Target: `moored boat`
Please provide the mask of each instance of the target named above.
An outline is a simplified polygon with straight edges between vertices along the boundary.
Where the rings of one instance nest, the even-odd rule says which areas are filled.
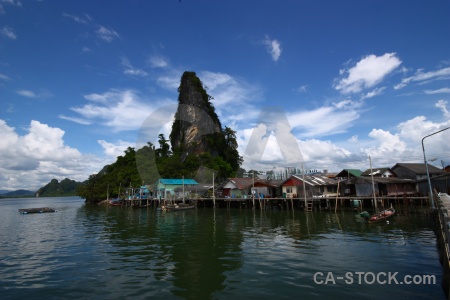
[[[370,223],[380,222],[386,220],[391,217],[395,214],[395,209],[391,207],[382,211],[371,216],[366,210],[359,215],[368,221]]]

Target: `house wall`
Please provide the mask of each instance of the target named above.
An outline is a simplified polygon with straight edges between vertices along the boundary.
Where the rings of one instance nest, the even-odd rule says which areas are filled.
[[[392,196],[397,195],[403,195],[404,193],[408,193],[408,194],[412,193],[416,193],[417,191],[416,185],[413,183],[403,183],[405,184],[399,183],[392,183],[386,185],[387,190],[387,194]]]
[[[430,178],[431,185],[433,190],[435,189],[438,192],[446,193],[450,194],[450,178],[447,176],[439,178]],[[417,183],[418,190],[420,195],[426,196],[429,195],[429,187],[428,180],[424,180]]]
[[[371,183],[356,183],[355,186],[356,192],[356,196],[363,197],[368,197],[373,196],[373,188]],[[379,186],[375,185],[375,194],[378,195],[379,195],[378,187]]]
[[[400,166],[398,166],[393,169],[393,172],[395,172],[399,178],[411,179],[416,180],[416,174],[408,169]]]

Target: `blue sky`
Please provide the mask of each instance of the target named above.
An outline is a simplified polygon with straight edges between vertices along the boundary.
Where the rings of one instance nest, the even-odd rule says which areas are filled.
[[[158,112],[168,110],[169,118],[160,131],[168,135],[170,129],[170,108],[177,102],[180,77],[184,71],[195,71],[205,85],[223,125],[236,129],[240,152],[244,157],[244,168],[263,170],[282,169],[291,164],[278,144],[282,133],[294,136],[302,157],[296,163],[297,168],[303,162],[306,169],[339,171],[345,168],[368,169],[370,154],[374,167],[391,167],[398,162],[423,162],[421,139],[427,135],[450,126],[450,1],[360,1],[226,1],[204,0],[118,1],[32,1],[0,0],[0,189],[36,189],[55,178],[59,180],[66,178],[82,181],[116,159],[129,146],[134,147],[143,124],[161,116]],[[435,165],[450,164],[449,144],[450,130],[426,139],[427,158],[436,158]],[[258,121],[261,111],[283,111],[289,125],[279,136]],[[249,147],[263,147],[264,155],[252,155]],[[157,136],[148,139],[155,143]]]

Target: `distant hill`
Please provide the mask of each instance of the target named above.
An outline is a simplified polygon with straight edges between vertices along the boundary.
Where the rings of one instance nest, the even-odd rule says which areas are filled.
[[[37,193],[40,197],[47,197],[70,196],[75,196],[76,194],[76,190],[77,188],[81,183],[66,178],[60,182],[59,183],[57,179],[52,179],[48,184],[38,190]]]
[[[15,197],[27,197],[34,196],[36,192],[34,191],[19,189],[21,190],[11,191],[1,190],[0,193],[0,197],[4,198]]]

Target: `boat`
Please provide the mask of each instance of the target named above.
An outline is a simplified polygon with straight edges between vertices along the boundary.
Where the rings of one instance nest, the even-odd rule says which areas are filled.
[[[171,211],[186,210],[193,209],[196,207],[193,205],[191,205],[183,203],[178,203],[180,204],[165,204],[161,206],[161,210],[164,211]]]
[[[371,216],[366,210],[359,215],[368,221],[370,223],[380,222],[386,220],[391,217],[395,214],[395,209],[391,207],[382,211]]]
[[[361,212],[359,215],[370,223],[380,222],[386,220],[391,217],[395,214],[395,209],[394,209],[391,204],[391,207],[387,209],[381,211],[371,216],[367,211]],[[369,156],[371,175],[373,197],[373,201],[375,209],[376,212],[377,210],[377,200],[375,190],[374,180],[373,176],[374,172],[372,170],[372,162],[370,154]]]
[[[122,200],[123,199],[117,198],[109,200],[109,205],[114,206],[121,206],[123,205]]]
[[[45,207],[41,207],[43,208],[35,208],[19,209],[19,212],[23,214],[38,213],[47,213],[56,212],[56,210],[51,208]]]

